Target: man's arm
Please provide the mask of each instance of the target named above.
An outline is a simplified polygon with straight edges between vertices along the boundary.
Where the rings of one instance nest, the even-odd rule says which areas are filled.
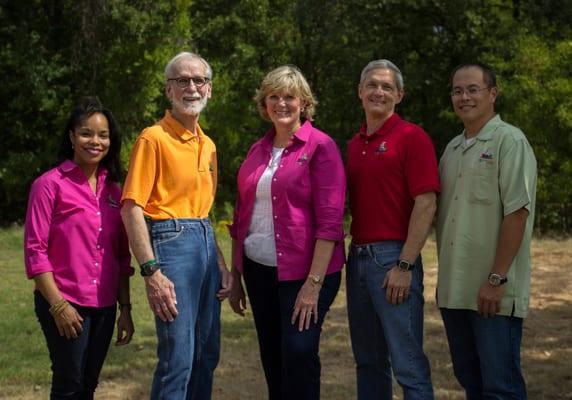
[[[142,208],[136,204],[133,200],[128,199],[124,201],[121,211],[122,218],[129,240],[133,253],[140,264],[144,263],[154,258],[154,256]],[[151,310],[163,321],[171,321],[177,316],[178,312],[176,308],[176,297],[174,285],[171,281],[158,270],[152,275],[144,278],[146,287],[147,296]]]
[[[415,197],[415,203],[410,217],[408,229],[408,234],[399,258],[413,264],[419,255],[424,245],[430,229],[436,209],[436,193],[432,192],[426,192]],[[386,289],[386,297],[388,301],[393,304],[399,304],[408,297],[411,280],[411,271],[401,271],[396,265],[386,275],[383,285]]]
[[[519,249],[523,238],[529,213],[525,207],[520,209],[504,217],[501,224],[494,261],[490,272],[505,277],[510,269],[511,264]],[[484,316],[493,316],[500,311],[500,304],[505,292],[505,287],[501,285],[497,286],[493,286],[486,281],[480,288],[477,299],[478,312]]]

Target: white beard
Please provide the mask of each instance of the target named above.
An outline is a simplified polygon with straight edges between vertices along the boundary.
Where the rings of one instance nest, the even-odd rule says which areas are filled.
[[[196,116],[200,114],[206,105],[208,100],[207,96],[205,96],[200,99],[198,103],[197,102],[190,104],[186,102],[181,99],[173,99],[172,104],[173,108],[178,110],[182,115]]]

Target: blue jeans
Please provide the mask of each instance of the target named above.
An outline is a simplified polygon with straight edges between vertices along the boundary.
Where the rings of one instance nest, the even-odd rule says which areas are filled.
[[[83,330],[76,339],[71,340],[59,335],[55,322],[49,311],[50,306],[38,290],[34,294],[35,311],[45,337],[52,365],[52,382],[50,399],[55,400],[65,399],[84,400],[92,400],[98,383],[98,378],[106,356],[113,333],[115,324],[116,310],[115,306],[100,308],[82,307],[72,303],[83,319],[82,326]]]
[[[341,278],[341,272],[332,273],[325,277],[318,299],[318,323],[310,323],[310,328],[301,332],[297,329],[299,324],[291,325],[291,318],[297,295],[305,280],[285,281],[278,281],[276,267],[263,266],[245,257],[243,262],[245,283],[254,318],[259,343],[260,355],[267,383],[269,400],[320,400],[320,381],[321,367],[319,355],[319,343],[322,325],[326,315],[339,289]]]
[[[358,399],[362,400],[375,399],[392,400],[392,371],[403,390],[405,400],[422,399],[434,399],[428,359],[423,350],[423,268],[421,258],[417,258],[412,274],[412,279],[409,298],[399,305],[390,304],[386,299],[386,291],[382,286],[386,273],[396,265],[403,243],[399,241],[386,241],[360,246],[351,244],[347,270],[347,301],[350,335],[356,366]]]
[[[499,315],[487,318],[481,316],[473,310],[461,310],[441,308],[441,312],[448,340],[455,376],[465,391],[468,400],[478,400],[509,399],[518,400],[527,398],[525,383],[521,373],[520,356],[520,350],[523,319]]]
[[[216,297],[216,293],[220,287],[220,273],[218,267],[216,246],[213,231],[208,219],[172,219],[168,220],[148,222],[155,257],[164,275],[174,283],[177,300],[178,315],[173,322],[164,322],[157,317],[155,318],[158,343],[157,351],[158,361],[153,380],[151,395],[151,400],[173,400],[210,399],[211,395],[214,370],[218,363],[220,352],[220,303]]]

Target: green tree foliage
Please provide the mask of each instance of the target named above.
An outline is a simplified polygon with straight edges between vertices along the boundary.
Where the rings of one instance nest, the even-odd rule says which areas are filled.
[[[213,96],[201,122],[219,146],[220,182],[217,209],[229,209],[235,198],[235,174],[249,146],[271,126],[260,118],[252,99],[263,76],[273,68],[286,63],[298,65],[308,79],[319,101],[315,124],[335,138],[343,151],[364,117],[356,94],[360,71],[369,60],[386,57],[400,66],[404,74],[406,95],[397,112],[424,127],[433,138],[438,155],[449,140],[463,129],[450,107],[449,72],[462,61],[475,60],[485,61],[497,68],[501,96],[497,107],[505,120],[522,128],[535,148],[539,164],[538,218],[542,229],[564,228],[561,208],[572,203],[571,177],[572,73],[572,0],[347,0],[209,0],[195,1],[139,0],[96,0],[88,2],[24,0],[0,6],[0,71],[6,78],[0,92],[7,106],[0,108],[0,121],[11,129],[0,152],[0,210],[4,221],[21,219],[29,182],[52,162],[58,135],[70,105],[78,96],[95,92],[114,111],[124,129],[131,137],[160,117],[168,105],[162,93],[162,72],[165,62],[179,50],[197,51],[210,61],[214,69]]]

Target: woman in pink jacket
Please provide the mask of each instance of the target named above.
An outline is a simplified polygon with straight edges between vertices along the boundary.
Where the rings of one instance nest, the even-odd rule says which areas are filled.
[[[98,98],[85,98],[73,109],[63,133],[60,153],[61,163],[35,180],[30,191],[25,227],[25,260],[27,277],[35,281],[35,310],[46,340],[52,365],[51,399],[93,399],[99,376],[114,330],[117,302],[121,313],[117,321],[118,333],[117,346],[129,343],[134,331],[130,310],[129,276],[133,274],[127,238],[120,217],[120,204],[121,190],[117,183],[121,177],[120,154],[121,142],[118,129],[111,112],[102,106]]]
[[[333,139],[311,125],[316,102],[307,82],[297,67],[286,65],[271,71],[264,79],[255,97],[259,111],[263,118],[272,122],[273,127],[251,147],[238,173],[238,195],[231,235],[233,239],[233,254],[232,269],[236,282],[229,300],[234,311],[242,316],[246,307],[245,294],[241,282],[243,276],[251,305],[258,336],[261,357],[270,399],[320,399],[320,377],[319,342],[322,324],[339,288],[342,267],[344,263],[343,220],[345,192],[345,173],[339,150]]]

